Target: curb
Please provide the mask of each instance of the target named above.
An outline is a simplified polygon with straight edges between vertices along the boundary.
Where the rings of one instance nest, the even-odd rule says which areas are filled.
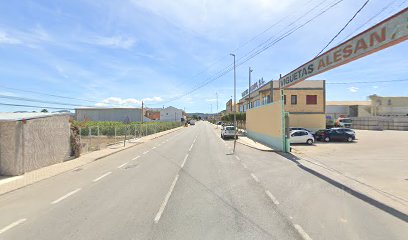
[[[261,151],[268,152],[278,152],[280,151],[274,150],[261,149],[248,144],[237,141],[237,143],[241,144],[248,147]]]

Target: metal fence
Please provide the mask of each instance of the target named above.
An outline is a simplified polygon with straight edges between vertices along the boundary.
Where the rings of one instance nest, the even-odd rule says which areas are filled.
[[[98,126],[80,127],[79,131],[81,147],[81,153],[103,149],[111,145],[122,143],[125,144],[125,140],[130,141],[149,135],[168,130],[181,126],[183,124],[176,122],[167,122],[169,123],[162,122],[164,123],[144,124],[132,124],[113,126]]]

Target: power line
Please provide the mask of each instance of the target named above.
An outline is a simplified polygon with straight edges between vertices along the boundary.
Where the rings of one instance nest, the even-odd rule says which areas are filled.
[[[39,103],[43,103],[59,105],[67,106],[82,107],[92,107],[94,106],[89,106],[74,104],[66,103],[51,101],[40,100],[36,99],[20,97],[4,95],[0,94],[0,98],[7,99],[9,99],[19,101],[26,101]]]
[[[40,106],[28,105],[16,104],[0,103],[0,105],[9,106],[25,107],[34,108],[52,109],[65,110],[73,110],[75,109],[67,108],[61,108],[45,106]]]
[[[35,94],[40,95],[48,96],[57,98],[68,99],[72,100],[83,101],[93,103],[99,103],[99,101],[86,99],[82,98],[77,98],[64,96],[53,94],[52,94],[41,92],[29,90],[27,90],[16,88],[8,87],[1,85],[0,84],[0,88],[8,89],[10,90],[22,92],[31,93]],[[113,105],[115,105],[114,103]]]
[[[371,0],[366,0],[366,1],[358,10],[352,17],[338,33],[330,40],[327,44],[316,56],[316,57],[318,56],[331,44],[341,33],[354,19],[364,8],[368,3]]]
[[[239,64],[238,62],[235,66],[239,66],[243,64],[261,53],[290,35],[311,22],[312,21],[326,12],[335,6],[344,1],[345,0],[338,0],[333,4],[328,7],[310,19],[304,23],[280,36],[279,38],[265,46],[261,49],[258,50],[253,54],[245,59],[244,61],[240,62],[239,62],[242,58],[238,59]],[[207,81],[195,88],[179,96],[173,98],[163,103],[168,103],[186,96],[192,93],[205,86],[232,71],[233,67],[229,66],[220,71],[213,77],[208,78]],[[251,52],[253,51],[252,49]]]
[[[386,80],[370,81],[365,81],[349,82],[328,82],[325,84],[331,84],[336,85],[345,84],[343,85],[350,84],[364,84],[381,83],[398,82],[408,82],[408,79],[397,79],[395,80]]]

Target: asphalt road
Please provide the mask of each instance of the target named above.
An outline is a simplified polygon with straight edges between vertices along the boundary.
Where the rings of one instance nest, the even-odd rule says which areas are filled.
[[[233,141],[220,140],[218,129],[206,122],[198,122],[195,126],[191,126],[118,153],[79,168],[4,195],[0,196],[0,239],[116,239],[304,239],[405,239],[408,234],[408,223],[385,212],[349,194],[319,178],[297,167],[294,163],[275,153],[258,151],[238,144],[236,154],[231,154]]]

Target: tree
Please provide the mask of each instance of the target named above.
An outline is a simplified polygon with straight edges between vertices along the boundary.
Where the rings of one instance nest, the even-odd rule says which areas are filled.
[[[44,113],[48,113],[48,110],[46,109],[42,109],[41,112]]]

